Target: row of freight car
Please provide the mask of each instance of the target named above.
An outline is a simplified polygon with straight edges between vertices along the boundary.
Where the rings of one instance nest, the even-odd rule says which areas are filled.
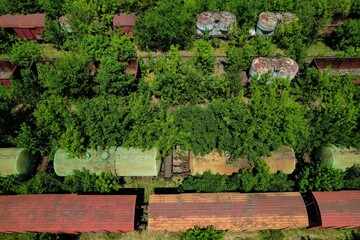
[[[154,231],[168,231],[179,232],[188,230],[195,226],[206,227],[211,225],[220,230],[243,231],[274,229],[297,228],[315,227],[320,228],[360,228],[360,191],[340,191],[338,192],[312,192],[303,197],[299,192],[276,193],[223,193],[203,194],[195,193],[173,194],[157,194],[151,195],[146,211],[141,211],[143,206],[139,205],[136,195],[90,195],[56,194],[14,195],[0,195],[0,232],[7,233],[39,232],[75,234],[85,232],[129,232],[138,230],[140,225],[140,218],[147,223],[147,229]]]
[[[109,172],[116,176],[158,176],[159,172],[163,172],[165,178],[169,178],[173,175],[185,173],[194,175],[210,171],[214,173],[225,174],[230,175],[237,172],[242,169],[251,168],[252,164],[248,159],[244,158],[228,163],[230,156],[223,152],[220,154],[215,150],[205,156],[195,155],[190,151],[175,150],[173,154],[161,160],[159,152],[156,148],[145,150],[133,148],[111,147],[109,149],[103,150],[96,150],[88,149],[82,158],[71,157],[69,153],[61,149],[56,152],[53,163],[55,172],[58,176],[67,176],[73,174],[74,170],[79,170],[86,169],[93,173],[99,174],[103,172]],[[34,157],[26,149],[18,148],[0,148],[0,176],[4,176],[14,174],[29,174],[33,172],[33,168],[36,164]],[[341,149],[334,146],[324,146],[318,150],[318,156],[322,162],[332,167],[345,170],[347,168],[360,163],[360,151],[356,149]],[[288,147],[283,147],[276,151],[272,152],[271,156],[262,158],[268,166],[271,173],[275,173],[281,171],[287,174],[291,174],[294,170],[297,162],[294,151]]]

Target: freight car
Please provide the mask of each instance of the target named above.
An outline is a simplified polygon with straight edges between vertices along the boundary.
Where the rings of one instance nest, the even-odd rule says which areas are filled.
[[[340,191],[338,192],[313,192],[303,196],[298,192],[278,193],[214,193],[210,194],[202,193],[167,194],[161,195],[154,194],[150,196],[148,208],[148,229],[155,231],[171,231],[180,232],[198,226],[204,227],[213,225],[216,229],[242,231],[306,227],[329,228],[360,228],[360,191]],[[139,214],[139,207],[136,195],[87,195],[65,194],[35,194],[31,195],[20,195],[0,196],[0,208],[6,210],[0,212],[0,232],[7,233],[39,232],[72,234],[86,232],[128,232],[138,230]]]

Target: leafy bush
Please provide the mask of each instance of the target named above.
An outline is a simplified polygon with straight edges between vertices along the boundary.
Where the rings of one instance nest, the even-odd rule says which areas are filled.
[[[14,64],[20,66],[28,66],[32,61],[36,61],[40,59],[42,55],[42,48],[40,44],[39,44],[35,41],[25,41],[23,42],[18,42],[12,46],[12,48],[10,54],[10,61]]]
[[[351,167],[346,169],[344,179],[344,188],[347,189],[353,189],[360,190],[360,164],[356,164]]]
[[[193,229],[191,229],[186,232],[184,238],[183,236],[182,240],[219,240],[223,239],[224,231],[216,230],[212,226],[205,228],[201,228],[198,226],[197,226]]]
[[[353,47],[357,48],[360,47],[360,20],[358,19],[351,19],[344,24],[335,29],[335,30],[332,37],[331,36],[332,43],[335,48],[340,50],[344,50],[348,48],[349,47]]]
[[[307,166],[296,176],[297,187],[301,192],[314,191],[326,191],[339,190],[343,188],[344,184],[344,179],[343,181],[344,173],[342,170],[332,168],[324,164],[319,164],[315,165]]]

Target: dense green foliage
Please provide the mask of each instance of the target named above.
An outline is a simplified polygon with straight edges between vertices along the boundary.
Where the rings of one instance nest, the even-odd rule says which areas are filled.
[[[257,164],[254,169],[245,169],[231,176],[217,174],[213,174],[210,172],[206,172],[201,175],[190,176],[184,180],[179,190],[183,192],[231,192],[235,191],[248,192],[261,191],[259,192],[268,191],[290,191],[294,190],[294,183],[286,174],[279,172],[274,174],[270,174],[265,163],[260,161]]]
[[[183,8],[180,0],[175,0],[173,1],[159,1],[157,5],[147,10],[137,22],[135,26],[135,32],[136,40],[140,48],[145,49],[150,48],[148,49],[154,50],[158,49],[164,51],[169,50],[170,46],[177,44],[182,49],[189,47],[192,43],[194,36],[195,27],[194,22],[195,18]]]
[[[13,86],[8,90],[0,86],[0,147],[16,146],[26,147],[33,152],[51,156],[59,146],[69,151],[72,155],[80,156],[86,148],[104,148],[116,145],[145,148],[158,147],[163,156],[170,154],[176,145],[181,145],[197,154],[205,154],[215,149],[229,151],[232,161],[245,156],[253,162],[284,145],[294,148],[297,153],[311,152],[315,148],[325,144],[333,144],[346,147],[360,147],[360,88],[351,84],[355,79],[349,76],[333,76],[327,72],[321,73],[313,69],[304,70],[308,45],[320,38],[317,32],[337,15],[348,16],[348,20],[335,31],[331,43],[333,48],[341,50],[340,55],[349,56],[359,56],[359,1],[308,0],[250,1],[226,0],[143,1],[93,0],[35,0],[17,1],[0,0],[0,14],[47,12],[46,29],[42,36],[59,50],[59,59],[34,65],[30,70],[26,68],[30,63],[44,57],[44,46],[34,41],[22,42],[8,32],[0,31],[0,53],[8,53],[12,62],[24,68],[12,81]],[[320,166],[306,167],[296,178],[289,178],[282,173],[270,174],[262,167],[243,171],[231,177],[209,174],[188,178],[183,185],[184,190],[195,191],[278,191],[322,189],[327,190],[343,188],[360,188],[355,176],[360,176],[355,166],[345,174]],[[227,59],[222,70],[213,49],[222,46],[219,40],[203,38],[195,41],[196,14],[203,11],[230,11],[236,15],[237,23],[227,42],[226,51]],[[301,72],[293,82],[282,79],[272,79],[270,75],[264,75],[245,89],[241,84],[239,72],[246,71],[256,56],[280,57],[289,56],[298,62]],[[4,192],[40,192],[61,191],[80,192],[97,191],[107,192],[111,183],[106,175],[98,179],[92,176],[83,183],[76,177],[60,184],[52,176],[38,175],[16,190],[7,187]],[[293,12],[300,18],[295,22],[278,24],[273,37],[249,36],[249,28],[255,27],[259,13],[265,11]],[[125,36],[119,31],[111,28],[113,14],[135,11],[139,17],[136,22],[134,38]],[[128,61],[137,57],[135,42],[140,49],[170,51],[154,60],[150,54],[146,62],[140,61],[142,76],[138,79],[127,73]],[[67,33],[58,25],[58,18],[65,14],[71,25],[73,33]],[[192,56],[185,60],[181,57],[180,49],[193,49]],[[13,179],[15,187],[23,179]],[[318,173],[327,177],[314,180]]]
[[[314,166],[306,166],[300,173],[296,178],[298,186],[299,192],[316,191],[326,191],[339,190],[344,187],[344,174],[341,170],[332,168],[322,164],[318,164]]]
[[[332,39],[333,45],[336,49],[344,50],[350,47],[359,48],[360,48],[360,20],[358,19],[351,19],[337,28],[334,32],[334,33],[331,39]]]
[[[18,42],[12,46],[12,48],[10,54],[10,59],[13,64],[20,66],[29,66],[29,65],[32,61],[36,61],[40,59],[42,55],[42,49],[40,45],[37,42],[33,41],[28,41],[24,42]]]
[[[0,177],[0,194],[30,194],[53,193],[107,193],[119,190],[120,186],[117,179],[116,179],[109,173],[104,173],[100,175],[96,175],[86,170],[81,171],[77,170],[71,175],[61,178],[53,173],[37,173],[33,178],[27,179],[18,175],[12,175],[5,177]]]
[[[325,165],[321,164],[305,166],[304,168],[290,175],[279,172],[273,174],[269,173],[268,168],[265,163],[261,161],[257,163],[253,169],[244,169],[230,176],[217,174],[213,174],[210,172],[206,172],[201,175],[190,176],[183,181],[179,191],[182,192],[226,192],[267,192],[265,191],[276,192],[299,191],[301,192],[316,191],[329,191],[345,189],[359,189],[359,166],[355,165],[345,171],[334,169]]]
[[[182,240],[219,240],[223,239],[224,231],[216,230],[211,226],[206,228],[201,228],[197,226],[195,228],[191,229],[190,229],[186,232],[184,238],[183,236]]]

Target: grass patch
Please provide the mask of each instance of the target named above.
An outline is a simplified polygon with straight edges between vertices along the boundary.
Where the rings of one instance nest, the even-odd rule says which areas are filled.
[[[324,43],[319,41],[319,42],[316,43],[309,46],[307,54],[308,58],[318,57],[333,56],[334,56],[339,52],[332,49]]]
[[[166,182],[164,178],[154,177],[124,177],[124,183],[123,188],[144,188],[145,191],[144,196],[144,203],[148,203],[149,199],[149,195],[154,193],[155,188],[174,188],[178,187],[181,183],[183,179],[184,178],[179,178],[173,177],[171,181],[167,181]]]

